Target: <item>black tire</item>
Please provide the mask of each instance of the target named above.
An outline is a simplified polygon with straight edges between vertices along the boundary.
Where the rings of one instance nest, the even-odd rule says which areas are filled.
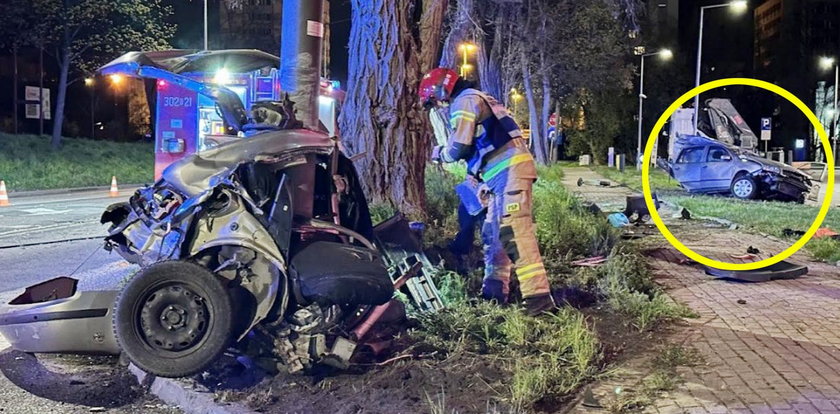
[[[745,173],[739,173],[733,180],[730,186],[730,192],[734,197],[745,200],[754,199],[758,193],[758,189],[757,184],[753,178],[753,177]]]
[[[134,364],[145,371],[161,377],[182,377],[192,375],[202,371],[219,358],[232,341],[233,316],[231,299],[223,282],[209,270],[196,264],[182,261],[168,261],[154,264],[140,271],[123,289],[116,301],[113,324],[117,340],[122,350]]]

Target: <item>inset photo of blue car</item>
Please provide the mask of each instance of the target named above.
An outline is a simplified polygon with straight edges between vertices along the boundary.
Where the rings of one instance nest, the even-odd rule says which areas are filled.
[[[683,136],[676,143],[678,154],[674,161],[668,161],[667,168],[669,174],[679,182],[683,188],[692,193],[717,194],[729,194],[740,199],[755,199],[789,201],[803,203],[812,186],[810,177],[801,171],[788,165],[759,157],[749,152],[713,139],[697,136]]]

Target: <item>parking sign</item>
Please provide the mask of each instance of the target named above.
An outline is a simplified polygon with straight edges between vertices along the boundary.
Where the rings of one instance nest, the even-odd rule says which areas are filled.
[[[771,118],[761,118],[761,141],[770,141],[771,137],[772,123]]]

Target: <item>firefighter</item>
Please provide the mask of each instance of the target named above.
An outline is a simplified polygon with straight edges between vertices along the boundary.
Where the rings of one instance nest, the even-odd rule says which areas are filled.
[[[482,288],[482,297],[504,304],[508,301],[511,269],[515,268],[526,311],[533,316],[554,308],[546,272],[537,243],[532,215],[532,187],[537,178],[535,163],[519,128],[504,106],[487,94],[474,88],[471,82],[461,78],[451,69],[437,68],[425,75],[420,84],[419,95],[425,108],[431,109],[432,124],[435,124],[436,112],[448,109],[450,132],[443,145],[436,145],[432,155],[432,160],[452,163],[462,159],[467,161],[468,173],[482,183],[479,197],[487,203],[487,215],[482,228],[482,237],[485,259],[485,275]],[[445,128],[434,127],[436,134]]]

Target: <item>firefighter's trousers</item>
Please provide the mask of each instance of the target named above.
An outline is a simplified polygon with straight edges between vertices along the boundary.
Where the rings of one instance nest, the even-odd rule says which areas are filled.
[[[536,228],[532,215],[532,189],[534,180],[530,173],[525,177],[517,173],[518,168],[511,168],[496,175],[486,182],[491,192],[486,219],[482,229],[482,239],[484,246],[485,266],[485,292],[493,286],[498,286],[500,281],[504,297],[508,297],[511,270],[515,269],[522,296],[526,298],[550,293],[547,275],[538,246],[536,236]]]

